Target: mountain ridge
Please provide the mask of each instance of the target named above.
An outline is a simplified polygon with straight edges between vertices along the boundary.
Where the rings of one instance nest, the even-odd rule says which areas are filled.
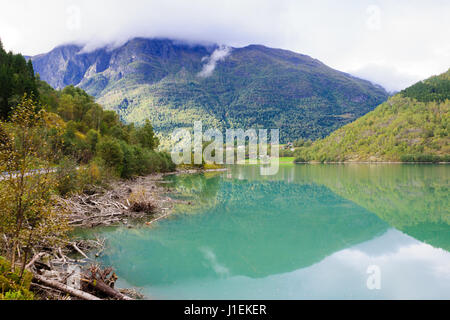
[[[69,85],[79,86],[93,96],[108,109],[116,110],[124,121],[141,123],[146,119],[150,119],[157,132],[167,133],[178,127],[192,127],[192,123],[197,120],[203,121],[206,127],[217,127],[223,129],[228,127],[251,128],[280,128],[282,140],[286,141],[300,137],[316,139],[323,137],[345,124],[365,114],[387,99],[388,93],[381,87],[343,72],[338,71],[309,56],[281,49],[275,49],[260,45],[251,45],[241,48],[223,47],[215,44],[205,45],[184,43],[168,39],[135,38],[116,48],[100,48],[90,52],[83,52],[82,46],[72,45],[60,46],[49,52],[31,58],[36,72],[53,87],[60,88]]]

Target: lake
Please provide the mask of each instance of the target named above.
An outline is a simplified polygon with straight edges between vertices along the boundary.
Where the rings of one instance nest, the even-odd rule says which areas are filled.
[[[96,229],[95,232],[108,239],[108,246],[100,260],[103,264],[113,266],[120,279],[118,286],[139,288],[147,297],[160,299],[450,299],[450,206],[449,187],[450,165],[383,165],[350,164],[346,165],[282,165],[277,176],[260,176],[260,166],[232,166],[229,171],[167,177],[173,190],[173,197],[189,200],[192,204],[177,205],[175,212],[171,217],[150,227],[144,226],[132,229],[121,227]]]

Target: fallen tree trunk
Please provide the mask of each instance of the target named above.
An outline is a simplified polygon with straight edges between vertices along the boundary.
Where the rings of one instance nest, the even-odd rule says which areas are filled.
[[[30,287],[35,288],[33,289],[39,290],[45,294],[45,295],[50,296],[55,299],[57,300],[61,300],[63,295],[64,295],[64,292],[61,291],[54,288],[50,288],[50,287],[39,284],[32,282],[30,285]]]
[[[99,279],[92,280],[82,279],[82,281],[86,283],[92,288],[104,294],[109,297],[119,300],[135,300],[117,291],[109,286],[104,282],[101,280],[97,280]]]
[[[56,289],[73,296],[84,300],[103,300],[93,295],[74,288],[68,286],[57,281],[51,280],[39,275],[35,274],[34,275],[34,279],[35,279],[49,287]]]

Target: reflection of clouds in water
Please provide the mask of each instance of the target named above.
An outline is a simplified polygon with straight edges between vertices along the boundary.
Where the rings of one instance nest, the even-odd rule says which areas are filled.
[[[381,235],[376,239],[378,241],[368,241],[357,245],[352,248],[363,252],[370,256],[376,256],[389,253],[395,253],[401,248],[414,244],[421,243],[417,240],[395,229],[391,228]]]
[[[204,247],[200,249],[206,259],[210,264],[210,265],[217,274],[223,276],[228,276],[229,274],[229,269],[223,265],[221,265],[218,261],[216,256],[214,252],[209,248]]]
[[[378,238],[357,246],[337,252],[318,265],[329,268],[334,265],[336,270],[349,274],[353,274],[358,278],[364,278],[366,269],[371,265],[379,266],[381,270],[382,291],[374,294],[390,299],[446,299],[450,298],[450,272],[450,253],[442,249],[435,248],[429,245],[416,240],[396,230],[391,230]],[[376,246],[379,250],[373,250]]]
[[[444,250],[435,248],[414,239],[396,230],[392,229],[381,236],[362,244],[337,252],[314,265],[288,273],[269,276],[265,278],[256,279],[240,276],[236,276],[212,280],[208,280],[162,288],[149,287],[148,291],[171,297],[175,297],[187,299],[207,299],[212,296],[216,299],[450,299],[450,253]],[[369,290],[366,285],[368,277],[367,268],[375,264],[381,268],[381,290]],[[228,269],[218,264],[214,253],[208,248],[200,249],[217,272],[222,274]]]
[[[442,249],[438,249],[424,243],[414,240],[413,243],[399,247],[394,248],[394,250],[382,253],[372,254],[363,251],[356,247],[338,252],[331,257],[338,260],[342,263],[359,270],[366,265],[374,264],[379,266],[384,269],[389,273],[396,273],[400,274],[411,273],[407,270],[412,270],[411,266],[415,266],[417,272],[421,271],[430,276],[444,277],[450,279],[450,253]],[[401,272],[403,267],[406,272]]]
[[[397,265],[403,263],[422,263],[428,265],[430,269],[437,270],[446,270],[445,274],[440,274],[450,277],[450,253],[440,248],[435,248],[430,245],[426,244],[406,235],[392,228],[382,236],[376,239],[351,248],[340,251],[331,256],[355,267],[361,266],[364,261],[372,261],[379,265],[388,264],[393,264]],[[377,246],[380,249],[376,250]],[[385,250],[380,250],[382,247]]]

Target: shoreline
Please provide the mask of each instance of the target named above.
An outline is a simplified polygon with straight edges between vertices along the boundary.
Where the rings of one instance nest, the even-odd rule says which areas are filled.
[[[165,213],[172,208],[174,200],[167,196],[168,188],[163,185],[165,174],[157,173],[128,180],[119,180],[110,182],[107,188],[100,188],[94,192],[85,193],[74,195],[66,199],[59,199],[69,209],[69,225],[77,228],[88,229],[101,226],[122,225],[127,225],[129,220],[137,218],[143,218],[146,216],[159,216]]]
[[[227,172],[228,168],[218,169],[178,169],[174,172],[162,173],[156,173],[127,180],[122,179],[111,182],[103,194],[83,195],[75,195],[65,201],[61,199],[65,204],[69,204],[69,225],[84,230],[107,226],[131,228],[143,226],[150,226],[156,222],[171,217],[175,204],[184,204],[191,205],[190,201],[175,199],[167,195],[172,190],[165,185],[164,177],[173,175],[196,174],[211,172]],[[83,257],[83,259],[74,259],[70,264],[85,267],[90,264],[96,264],[98,259],[106,247],[105,239],[89,239],[81,240],[75,236],[68,236],[73,243],[71,253]],[[132,287],[121,288],[117,287],[116,291],[133,299],[144,300],[152,298],[144,295],[137,289]],[[129,197],[136,193],[141,197],[136,203],[143,204],[151,204],[152,212],[137,212],[133,210]],[[84,247],[84,252],[78,247]],[[136,221],[134,225],[129,222]],[[109,199],[109,204],[104,200]],[[64,275],[64,270],[60,271]],[[90,254],[94,257],[90,258]]]
[[[450,162],[410,162],[390,161],[381,161],[377,162],[363,161],[354,161],[334,162],[319,162],[312,161],[310,162],[293,162],[293,164],[311,164],[315,165],[320,164],[376,164],[397,164],[395,165],[402,164],[406,164],[404,165],[411,164],[425,164],[430,165],[428,164],[433,164],[437,165],[437,164],[441,165],[450,164]]]
[[[132,228],[143,225],[149,226],[155,222],[169,217],[173,212],[174,205],[178,203],[191,204],[191,202],[172,198],[167,194],[172,190],[165,184],[164,177],[172,175],[193,174],[215,171],[226,171],[226,168],[208,170],[198,169],[180,169],[174,172],[162,173],[155,173],[127,180],[123,179],[110,181],[105,187],[93,186],[90,190],[64,198],[58,198],[61,209],[67,211],[68,224],[74,229],[87,230],[104,226]],[[43,251],[35,255],[26,269],[33,273],[34,280],[32,284],[39,299],[66,300],[67,294],[73,299],[89,300],[108,299],[119,300],[152,299],[142,294],[136,288],[115,288],[114,285],[118,278],[111,267],[99,265],[97,258],[101,256],[106,246],[106,239],[94,238],[90,236],[84,239],[74,234],[69,234],[60,246],[52,248],[52,252]],[[74,269],[79,272],[74,274]]]
[[[110,182],[107,188],[99,188],[88,193],[76,194],[66,199],[60,198],[59,202],[69,210],[69,225],[76,228],[88,229],[103,226],[128,225],[129,220],[149,217],[149,224],[169,216],[172,212],[173,206],[178,203],[187,203],[189,202],[172,198],[167,194],[172,190],[165,185],[164,177],[172,175],[195,174],[210,172],[227,172],[227,168],[220,169],[181,169],[174,172],[164,173],[154,173],[146,176],[142,176],[127,180],[123,179]]]

